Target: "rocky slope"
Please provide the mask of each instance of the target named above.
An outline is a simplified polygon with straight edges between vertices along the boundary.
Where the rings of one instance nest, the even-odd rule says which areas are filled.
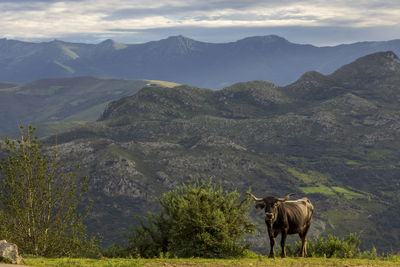
[[[90,196],[94,201],[93,213],[88,223],[91,231],[100,231],[104,236],[106,242],[118,241],[117,233],[128,231],[129,225],[137,222],[135,216],[144,214],[150,210],[158,210],[157,199],[160,194],[189,179],[212,177],[229,189],[237,189],[244,194],[250,186],[256,196],[272,195],[282,196],[293,191],[299,197],[308,196],[316,207],[311,235],[315,236],[330,233],[342,236],[354,231],[361,235],[363,246],[370,248],[373,244],[381,251],[397,251],[400,244],[400,182],[400,140],[400,62],[393,52],[384,52],[363,57],[327,76],[314,72],[305,73],[297,82],[285,87],[279,87],[269,82],[257,81],[236,84],[219,91],[186,86],[172,88],[154,87],[144,88],[134,95],[110,103],[99,120],[68,132],[58,135],[57,142],[62,155],[72,164],[80,161],[81,173],[89,176]],[[252,238],[253,248],[262,250],[267,247],[263,216],[253,211],[252,216],[259,225],[260,235]],[[55,142],[55,138],[50,136],[45,142],[50,145]]]

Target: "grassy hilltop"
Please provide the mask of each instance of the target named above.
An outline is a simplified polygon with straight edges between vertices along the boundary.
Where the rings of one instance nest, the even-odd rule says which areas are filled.
[[[255,195],[260,196],[271,195],[282,196],[293,191],[299,197],[308,196],[316,208],[311,232],[312,236],[330,233],[345,235],[351,232],[360,233],[363,248],[375,246],[381,251],[396,251],[400,245],[400,186],[399,181],[400,159],[400,61],[393,52],[383,52],[364,57],[326,76],[316,72],[305,73],[297,82],[281,88],[269,82],[257,81],[237,84],[218,91],[187,86],[169,87],[146,87],[135,94],[110,103],[99,120],[59,135],[57,141],[61,154],[71,163],[80,162],[83,174],[89,175],[89,193],[94,202],[93,214],[88,222],[90,230],[102,232],[105,241],[120,241],[118,234],[129,230],[129,225],[136,222],[135,215],[143,215],[150,210],[157,210],[157,197],[162,193],[189,179],[214,177],[230,190],[236,188],[243,193],[251,186]],[[259,235],[251,238],[254,248],[265,252],[267,238],[262,216],[253,211],[253,218],[259,225]],[[56,139],[52,137],[45,142],[52,144]]]

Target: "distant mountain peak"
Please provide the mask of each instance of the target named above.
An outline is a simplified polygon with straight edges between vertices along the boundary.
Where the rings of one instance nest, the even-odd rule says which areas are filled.
[[[387,51],[383,52],[380,52],[375,54],[380,54],[384,57],[391,59],[394,59],[398,61],[399,59],[397,55],[392,51]]]
[[[371,65],[379,65],[384,62],[394,62],[399,63],[399,59],[397,55],[394,52],[390,51],[386,51],[382,52],[379,52],[367,55],[359,58],[353,62],[349,64],[345,65],[346,66],[354,66],[360,64],[368,63]]]
[[[171,36],[170,36],[166,39],[190,39],[182,35],[173,35]]]
[[[195,40],[182,35],[177,35],[173,36],[169,36],[166,40],[170,40],[185,41],[195,41]]]
[[[128,45],[121,43],[114,41],[116,40],[109,39],[107,39],[97,45],[98,46],[103,48],[110,49],[120,50],[126,48]]]
[[[199,45],[203,45],[204,43],[195,40],[181,35],[176,35],[178,36],[171,36],[165,39],[163,39],[157,42],[151,42],[154,44],[164,50],[169,52],[181,54],[188,54],[195,50],[197,50]]]
[[[66,43],[66,42],[56,39],[53,40],[46,43],[53,44],[62,44]]]
[[[299,81],[303,80],[316,79],[320,79],[325,77],[324,75],[319,72],[315,71],[310,71],[305,73],[299,78],[298,82]]]
[[[390,68],[393,70],[398,70],[400,67],[400,61],[399,57],[393,52],[391,51],[387,51],[385,52],[381,52],[382,56],[383,57],[387,59],[388,59],[390,66],[391,64]]]
[[[166,39],[161,40],[161,42],[171,43],[175,44],[179,44],[185,46],[185,47],[190,46],[195,43],[200,43],[200,42],[190,38],[186,37],[182,35],[178,35],[176,36],[170,36]]]
[[[284,42],[289,42],[286,39],[277,35],[266,35],[264,36],[258,36],[248,37],[240,40],[237,42],[260,42],[267,43]]]
[[[361,57],[355,61],[354,62],[354,63],[368,60],[372,60],[376,62],[377,64],[379,61],[379,64],[381,60],[383,61],[394,62],[399,63],[400,61],[397,55],[392,51],[386,51],[382,52],[379,52],[371,54]]]

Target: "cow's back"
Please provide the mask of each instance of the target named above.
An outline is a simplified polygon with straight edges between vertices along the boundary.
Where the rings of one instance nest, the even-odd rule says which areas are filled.
[[[283,212],[284,217],[287,222],[289,227],[288,234],[292,234],[301,232],[310,226],[313,212],[314,208],[309,199],[307,198],[302,198],[297,200],[291,201],[287,201],[281,204],[280,211],[278,212]]]

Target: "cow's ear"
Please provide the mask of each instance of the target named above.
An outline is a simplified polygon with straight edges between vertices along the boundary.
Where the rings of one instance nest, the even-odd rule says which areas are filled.
[[[259,203],[255,205],[255,208],[258,210],[263,210],[265,208],[265,204],[261,203]]]

